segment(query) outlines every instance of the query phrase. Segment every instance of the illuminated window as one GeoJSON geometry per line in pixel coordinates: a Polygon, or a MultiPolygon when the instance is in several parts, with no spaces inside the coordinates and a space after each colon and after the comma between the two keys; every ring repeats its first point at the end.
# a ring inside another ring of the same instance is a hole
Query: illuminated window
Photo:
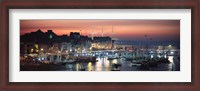
{"type": "Polygon", "coordinates": [[[51,40],[53,36],[51,35],[49,37],[51,40]]]}

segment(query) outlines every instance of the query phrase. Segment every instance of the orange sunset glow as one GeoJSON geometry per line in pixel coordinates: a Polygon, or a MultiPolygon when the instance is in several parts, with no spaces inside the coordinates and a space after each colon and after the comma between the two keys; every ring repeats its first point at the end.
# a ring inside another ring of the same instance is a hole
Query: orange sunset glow
{"type": "Polygon", "coordinates": [[[157,41],[171,41],[171,40],[175,41],[180,40],[180,21],[178,20],[119,20],[115,19],[117,20],[20,20],[20,35],[36,31],[40,28],[44,33],[48,30],[53,30],[57,35],[61,35],[65,34],[69,35],[70,32],[79,32],[82,34],[80,35],[91,36],[93,33],[93,36],[110,36],[117,39],[126,40],[145,40],[144,35],[147,35],[157,41]]]}

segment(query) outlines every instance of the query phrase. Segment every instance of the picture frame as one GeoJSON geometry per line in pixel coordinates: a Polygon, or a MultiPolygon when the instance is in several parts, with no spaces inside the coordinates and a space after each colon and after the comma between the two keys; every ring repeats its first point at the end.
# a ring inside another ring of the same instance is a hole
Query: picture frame
{"type": "Polygon", "coordinates": [[[200,71],[199,64],[199,17],[198,19],[199,13],[199,0],[185,0],[181,1],[177,0],[173,1],[170,0],[162,1],[144,0],[140,1],[135,0],[131,1],[127,0],[123,1],[119,0],[115,1],[114,0],[110,1],[102,0],[104,1],[91,1],[93,0],[85,1],[78,0],[76,1],[69,1],[71,0],[63,1],[51,1],[49,2],[37,0],[38,1],[19,1],[15,2],[11,0],[12,1],[2,1],[1,4],[1,60],[1,84],[2,90],[16,91],[17,90],[29,90],[27,89],[36,90],[88,90],[117,90],[146,91],[161,91],[159,90],[174,91],[181,90],[188,91],[200,91],[199,82],[200,84],[199,75],[199,69],[200,71]],[[33,82],[9,82],[9,49],[9,9],[191,9],[192,13],[192,32],[192,67],[191,82],[147,82],[149,83],[143,82],[61,82],[33,82]]]}

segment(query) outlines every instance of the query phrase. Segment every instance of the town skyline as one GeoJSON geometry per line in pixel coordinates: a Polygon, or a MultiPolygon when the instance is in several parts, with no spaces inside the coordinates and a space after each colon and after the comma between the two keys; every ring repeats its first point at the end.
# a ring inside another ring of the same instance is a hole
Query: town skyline
{"type": "Polygon", "coordinates": [[[20,71],[180,71],[180,20],[21,20],[20,23],[20,71]]]}
{"type": "Polygon", "coordinates": [[[20,35],[24,35],[23,34],[37,31],[39,29],[44,32],[47,32],[47,30],[52,30],[58,35],[69,35],[71,31],[72,32],[78,32],[82,35],[87,36],[111,36],[111,37],[123,40],[146,40],[144,35],[146,35],[156,41],[180,41],[180,21],[178,20],[20,20],[20,35]]]}

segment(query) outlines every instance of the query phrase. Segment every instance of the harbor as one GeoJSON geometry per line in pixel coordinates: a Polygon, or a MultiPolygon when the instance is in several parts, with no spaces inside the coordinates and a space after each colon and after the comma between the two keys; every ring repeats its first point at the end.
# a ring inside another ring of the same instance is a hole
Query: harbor
{"type": "Polygon", "coordinates": [[[41,20],[43,21],[35,20],[25,20],[22,23],[22,29],[20,35],[20,71],[180,71],[180,42],[179,21],[172,20],[168,21],[148,20],[144,21],[140,20],[41,20]],[[30,31],[23,30],[23,28],[28,23],[37,25],[36,29],[35,28],[30,31]],[[46,24],[49,26],[41,29],[37,29],[42,27],[46,24]],[[52,27],[57,27],[56,30],[48,29],[52,27]],[[61,25],[64,30],[59,30],[61,25]],[[52,22],[56,23],[54,26],[51,25],[52,22]],[[145,27],[134,26],[136,25],[145,26],[145,27]],[[73,21],[76,24],[71,25],[73,21]],[[60,25],[55,26],[58,22],[60,25]],[[96,23],[95,27],[92,23],[96,23]],[[165,29],[161,28],[162,25],[165,29]]]}
{"type": "Polygon", "coordinates": [[[177,54],[179,53],[177,52],[169,52],[172,54],[150,53],[147,55],[136,53],[137,52],[117,51],[113,52],[109,51],[105,51],[99,52],[101,51],[95,51],[97,52],[83,53],[76,53],[70,56],[68,55],[70,54],[59,54],[60,56],[55,55],[53,59],[56,59],[50,61],[51,57],[49,54],[46,58],[41,56],[37,55],[34,57],[28,58],[23,60],[20,67],[21,70],[24,71],[30,70],[35,71],[179,71],[180,69],[180,58],[177,54]]]}

